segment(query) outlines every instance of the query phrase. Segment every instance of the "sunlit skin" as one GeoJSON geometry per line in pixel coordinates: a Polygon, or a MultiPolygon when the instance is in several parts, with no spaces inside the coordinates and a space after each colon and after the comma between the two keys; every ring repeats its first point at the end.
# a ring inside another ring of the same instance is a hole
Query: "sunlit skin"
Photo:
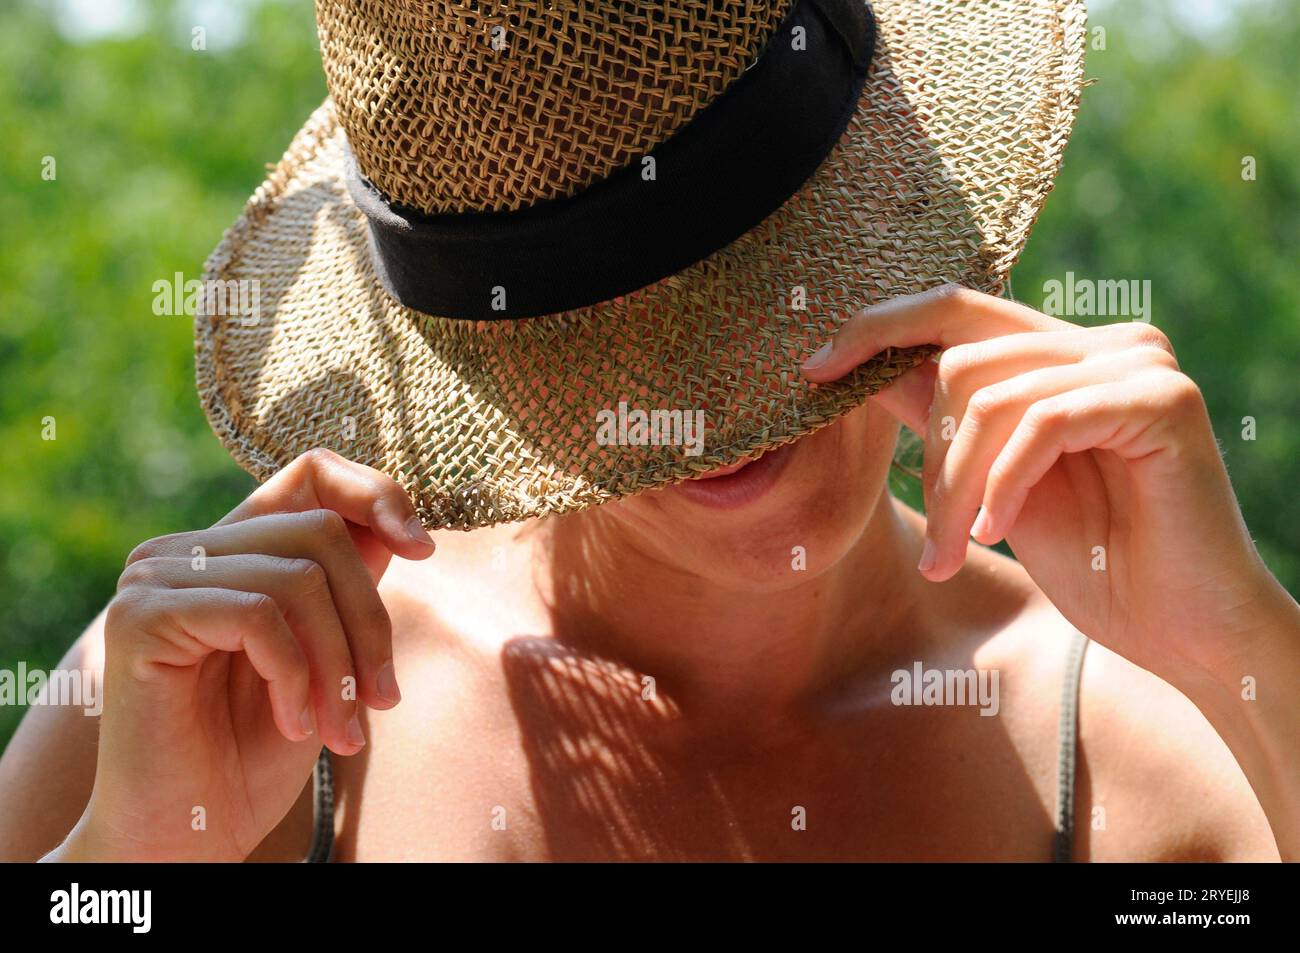
{"type": "Polygon", "coordinates": [[[1048,859],[1054,810],[1057,706],[1071,625],[1093,638],[1083,678],[1077,857],[1104,860],[1294,858],[1299,850],[1295,681],[1300,674],[1300,609],[1261,563],[1241,520],[1200,395],[1157,330],[1133,323],[1085,330],[1009,302],[950,287],[857,312],[804,372],[813,383],[834,380],[889,345],[939,344],[945,352],[829,427],[727,473],[537,523],[422,539],[404,493],[385,476],[325,452],[300,457],[214,528],[146,542],[132,555],[116,598],[63,664],[105,667],[108,693],[101,723],[62,708],[33,709],[0,764],[0,853],[5,859],[298,859],[310,838],[310,769],[321,742],[338,754],[339,859],[1048,859]],[[893,706],[889,673],[916,660],[933,667],[997,669],[1004,690],[998,718],[966,708],[893,706]],[[924,439],[927,520],[893,500],[884,487],[901,421],[924,439]],[[1007,540],[1019,563],[969,541],[1007,540]],[[194,545],[209,553],[201,582],[189,566],[194,545]],[[355,674],[359,703],[329,688],[355,674]],[[207,831],[192,830],[190,804],[207,807],[207,831]],[[1242,701],[1242,677],[1257,680],[1258,699],[1242,701]]]}

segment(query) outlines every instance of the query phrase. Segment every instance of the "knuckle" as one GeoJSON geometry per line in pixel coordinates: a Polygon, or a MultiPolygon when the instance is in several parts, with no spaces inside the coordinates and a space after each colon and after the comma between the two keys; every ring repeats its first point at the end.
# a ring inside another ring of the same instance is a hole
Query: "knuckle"
{"type": "Polygon", "coordinates": [[[123,589],[109,603],[106,611],[104,635],[106,647],[113,643],[120,643],[125,632],[135,626],[143,608],[141,594],[138,590],[123,589]]]}
{"type": "Polygon", "coordinates": [[[934,289],[931,293],[937,299],[963,303],[971,300],[978,294],[972,290],[956,282],[947,282],[934,289]]]}
{"type": "Polygon", "coordinates": [[[1027,410],[1022,420],[1024,429],[1029,437],[1033,437],[1059,427],[1068,416],[1068,411],[1065,405],[1055,399],[1049,398],[1035,403],[1027,410]]]}
{"type": "Polygon", "coordinates": [[[332,465],[340,459],[336,453],[324,447],[318,446],[304,452],[298,459],[306,466],[317,469],[332,465]]]}
{"type": "Polygon", "coordinates": [[[107,606],[104,627],[104,651],[106,659],[129,659],[138,661],[145,653],[143,648],[149,638],[149,632],[167,621],[168,614],[145,589],[126,589],[114,596],[107,606]]]}
{"type": "Polygon", "coordinates": [[[306,516],[315,531],[321,535],[330,545],[340,545],[350,540],[345,519],[340,514],[333,510],[327,509],[317,509],[308,512],[306,516]]]}
{"type": "Polygon", "coordinates": [[[386,500],[399,509],[414,510],[410,499],[404,486],[391,476],[375,470],[376,490],[377,495],[386,500]]]}
{"type": "Polygon", "coordinates": [[[272,624],[279,615],[279,609],[274,599],[264,593],[254,592],[234,591],[233,598],[236,604],[256,626],[260,627],[272,624]]]}
{"type": "Polygon", "coordinates": [[[163,555],[167,551],[169,542],[173,536],[162,536],[146,540],[134,547],[127,557],[125,565],[130,566],[134,563],[163,555]]]}
{"type": "Polygon", "coordinates": [[[1006,405],[1008,398],[1004,389],[996,385],[990,385],[979,390],[972,396],[968,404],[968,416],[972,427],[978,428],[1000,413],[1006,405]]]}
{"type": "Polygon", "coordinates": [[[129,588],[144,587],[154,587],[165,584],[165,570],[166,558],[158,556],[146,556],[128,562],[125,568],[118,578],[118,592],[129,588]]]}
{"type": "Polygon", "coordinates": [[[1178,364],[1171,351],[1148,343],[1142,343],[1133,348],[1131,353],[1143,363],[1178,370],[1178,364]]]}
{"type": "Polygon", "coordinates": [[[1178,373],[1171,376],[1171,380],[1165,390],[1167,407],[1174,414],[1194,414],[1199,415],[1204,413],[1205,407],[1203,395],[1199,387],[1191,378],[1184,374],[1178,373]]]}
{"type": "Polygon", "coordinates": [[[978,350],[970,345],[961,344],[950,347],[940,355],[938,363],[938,374],[939,382],[944,386],[950,387],[954,382],[973,368],[978,361],[978,350]]]}
{"type": "Polygon", "coordinates": [[[1142,322],[1133,322],[1125,326],[1133,347],[1141,347],[1156,348],[1173,356],[1173,348],[1166,334],[1161,330],[1153,325],[1142,322]]]}
{"type": "Polygon", "coordinates": [[[296,579],[299,587],[309,593],[316,593],[328,590],[328,580],[326,572],[320,564],[310,559],[295,559],[291,561],[290,572],[296,579]]]}
{"type": "Polygon", "coordinates": [[[867,338],[872,325],[870,318],[873,313],[872,308],[864,308],[856,313],[847,321],[837,329],[831,339],[833,348],[838,353],[851,352],[861,347],[867,338]]]}

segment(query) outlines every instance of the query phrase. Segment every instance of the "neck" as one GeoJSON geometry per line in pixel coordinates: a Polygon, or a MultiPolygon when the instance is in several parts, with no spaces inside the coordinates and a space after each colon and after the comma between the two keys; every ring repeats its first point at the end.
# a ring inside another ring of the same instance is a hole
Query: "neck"
{"type": "Polygon", "coordinates": [[[780,714],[877,664],[886,665],[920,629],[920,593],[914,566],[922,544],[916,521],[905,518],[888,493],[883,493],[867,525],[840,561],[817,575],[798,573],[795,585],[759,591],[730,588],[666,562],[617,520],[597,509],[557,522],[552,533],[552,607],[557,631],[565,631],[587,651],[613,658],[654,679],[684,712],[756,722],[780,714]]]}

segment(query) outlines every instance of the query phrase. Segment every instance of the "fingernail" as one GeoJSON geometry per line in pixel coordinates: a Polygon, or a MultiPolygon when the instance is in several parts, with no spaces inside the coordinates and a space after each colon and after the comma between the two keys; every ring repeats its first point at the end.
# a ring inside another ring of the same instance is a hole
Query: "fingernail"
{"type": "Polygon", "coordinates": [[[354,714],[346,728],[346,737],[349,743],[359,747],[365,745],[366,741],[360,724],[359,715],[354,714]]]}
{"type": "Polygon", "coordinates": [[[822,366],[828,362],[833,350],[833,342],[828,342],[823,345],[809,358],[803,363],[802,368],[805,370],[814,370],[822,366]]]}
{"type": "Polygon", "coordinates": [[[433,540],[419,519],[413,516],[406,521],[405,526],[406,533],[414,542],[431,547],[435,545],[433,540]]]}
{"type": "Polygon", "coordinates": [[[932,569],[936,562],[936,553],[934,543],[928,538],[926,538],[921,556],[917,567],[919,571],[923,573],[932,569]]]}
{"type": "Polygon", "coordinates": [[[990,518],[986,509],[981,506],[973,523],[971,530],[971,536],[977,538],[985,535],[989,530],[990,518]]]}
{"type": "Polygon", "coordinates": [[[394,665],[391,659],[379,669],[376,676],[376,689],[379,695],[386,700],[395,704],[401,701],[401,693],[396,679],[394,665]]]}
{"type": "Polygon", "coordinates": [[[311,706],[309,705],[300,713],[300,727],[305,736],[310,736],[315,732],[316,726],[314,717],[311,706]]]}

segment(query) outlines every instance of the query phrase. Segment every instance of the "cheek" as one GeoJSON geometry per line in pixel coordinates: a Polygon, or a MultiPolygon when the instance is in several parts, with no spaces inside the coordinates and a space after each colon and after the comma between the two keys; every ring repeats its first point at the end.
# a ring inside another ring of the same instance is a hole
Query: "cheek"
{"type": "Polygon", "coordinates": [[[891,416],[870,402],[831,425],[799,441],[793,448],[796,452],[773,492],[750,508],[723,512],[711,511],[671,493],[651,492],[609,505],[608,512],[671,563],[707,576],[724,576],[774,583],[783,576],[808,578],[802,573],[795,574],[791,565],[801,563],[810,576],[825,570],[842,558],[867,525],[883,491],[899,427],[891,416]]]}
{"type": "Polygon", "coordinates": [[[839,468],[829,471],[840,476],[836,479],[853,480],[872,486],[883,486],[888,474],[899,435],[900,425],[896,419],[876,403],[870,401],[841,419],[840,423],[826,430],[836,430],[838,439],[831,458],[825,461],[825,466],[839,468]]]}
{"type": "MultiPolygon", "coordinates": [[[[869,403],[840,419],[837,423],[804,439],[806,445],[781,492],[779,512],[772,514],[769,530],[775,536],[806,539],[808,571],[823,570],[841,558],[865,528],[886,489],[886,483],[899,427],[890,414],[869,403]]],[[[784,549],[788,562],[790,546],[784,549]]]]}
{"type": "Polygon", "coordinates": [[[781,490],[787,506],[800,505],[808,509],[823,507],[832,501],[848,502],[874,496],[861,491],[880,485],[887,474],[898,435],[898,424],[888,413],[871,401],[798,442],[799,453],[781,490]]]}

